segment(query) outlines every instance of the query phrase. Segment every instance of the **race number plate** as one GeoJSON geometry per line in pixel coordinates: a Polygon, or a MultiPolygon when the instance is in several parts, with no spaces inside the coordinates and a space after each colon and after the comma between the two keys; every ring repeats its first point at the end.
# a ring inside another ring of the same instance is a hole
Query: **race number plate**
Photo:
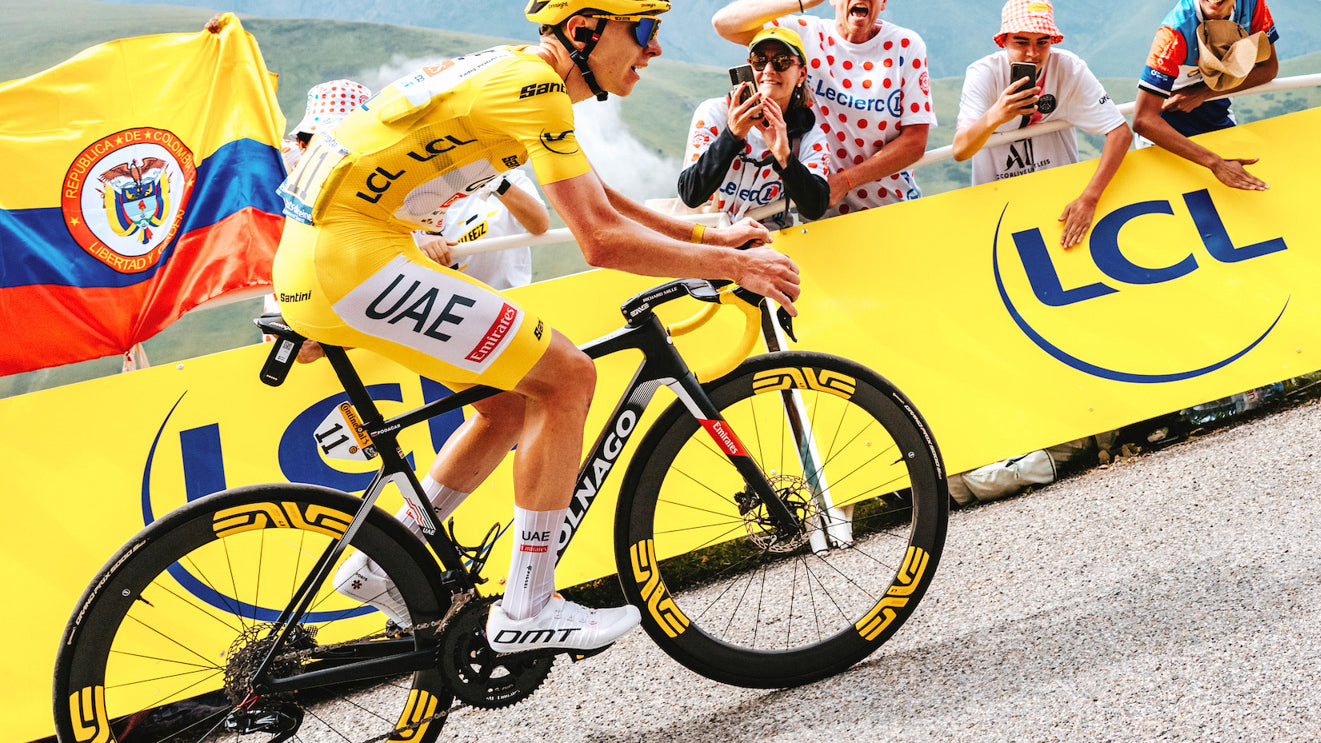
{"type": "Polygon", "coordinates": [[[343,146],[329,133],[321,133],[313,139],[307,152],[302,155],[294,169],[276,191],[285,202],[285,216],[308,225],[313,224],[312,215],[316,201],[327,178],[337,164],[349,154],[349,150],[343,146]]]}
{"type": "Polygon", "coordinates": [[[347,402],[342,402],[330,413],[314,431],[317,446],[326,457],[336,459],[352,461],[366,461],[375,457],[377,453],[369,437],[361,429],[361,422],[352,406],[347,402]]]}

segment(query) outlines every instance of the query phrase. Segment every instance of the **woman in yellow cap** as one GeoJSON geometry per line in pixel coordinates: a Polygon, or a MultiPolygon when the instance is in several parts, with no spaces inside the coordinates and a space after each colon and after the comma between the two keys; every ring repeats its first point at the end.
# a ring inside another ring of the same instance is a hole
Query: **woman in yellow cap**
{"type": "Polygon", "coordinates": [[[770,27],[758,32],[749,46],[749,62],[756,74],[756,91],[739,103],[746,82],[726,96],[702,102],[694,113],[685,161],[689,164],[679,177],[678,194],[690,208],[709,202],[735,222],[753,210],[783,200],[785,209],[760,219],[770,230],[790,226],[789,205],[791,201],[804,221],[822,217],[828,205],[830,191],[827,179],[829,152],[824,132],[816,126],[807,85],[806,58],[799,35],[785,27],[770,27]]]}

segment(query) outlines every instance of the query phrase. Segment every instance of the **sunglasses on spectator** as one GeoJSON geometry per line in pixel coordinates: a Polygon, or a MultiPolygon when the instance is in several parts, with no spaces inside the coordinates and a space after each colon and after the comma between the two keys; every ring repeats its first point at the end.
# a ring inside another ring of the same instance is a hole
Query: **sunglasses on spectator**
{"type": "Polygon", "coordinates": [[[642,47],[646,47],[658,35],[661,19],[653,17],[622,16],[614,15],[591,15],[592,18],[627,22],[631,24],[631,32],[636,42],[642,47]]]}
{"type": "Polygon", "coordinates": [[[783,72],[798,63],[798,58],[791,55],[778,55],[773,57],[769,57],[759,54],[749,55],[748,62],[757,72],[763,70],[769,62],[774,71],[783,72]]]}

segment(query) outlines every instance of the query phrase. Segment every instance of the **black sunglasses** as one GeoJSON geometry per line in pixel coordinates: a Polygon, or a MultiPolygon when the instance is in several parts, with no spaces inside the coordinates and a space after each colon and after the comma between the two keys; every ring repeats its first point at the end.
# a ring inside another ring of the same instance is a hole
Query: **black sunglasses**
{"type": "Polygon", "coordinates": [[[770,57],[760,54],[751,54],[747,60],[754,70],[759,71],[763,70],[766,66],[769,63],[776,72],[783,72],[798,63],[798,57],[791,55],[778,55],[774,57],[770,57]]]}

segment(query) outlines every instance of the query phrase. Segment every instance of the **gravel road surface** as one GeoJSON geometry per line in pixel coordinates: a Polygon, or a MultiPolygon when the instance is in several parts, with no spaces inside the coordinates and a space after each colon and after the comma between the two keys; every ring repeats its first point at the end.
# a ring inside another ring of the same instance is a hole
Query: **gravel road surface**
{"type": "Polygon", "coordinates": [[[936,580],[920,608],[890,643],[845,674],[802,688],[774,691],[740,689],[710,682],[673,663],[638,630],[606,653],[578,664],[558,662],[545,686],[528,700],[507,710],[456,710],[441,737],[459,741],[687,741],[1096,741],[1297,741],[1321,739],[1321,432],[1321,403],[1314,401],[1156,452],[1092,470],[1024,496],[954,513],[936,580]]]}

